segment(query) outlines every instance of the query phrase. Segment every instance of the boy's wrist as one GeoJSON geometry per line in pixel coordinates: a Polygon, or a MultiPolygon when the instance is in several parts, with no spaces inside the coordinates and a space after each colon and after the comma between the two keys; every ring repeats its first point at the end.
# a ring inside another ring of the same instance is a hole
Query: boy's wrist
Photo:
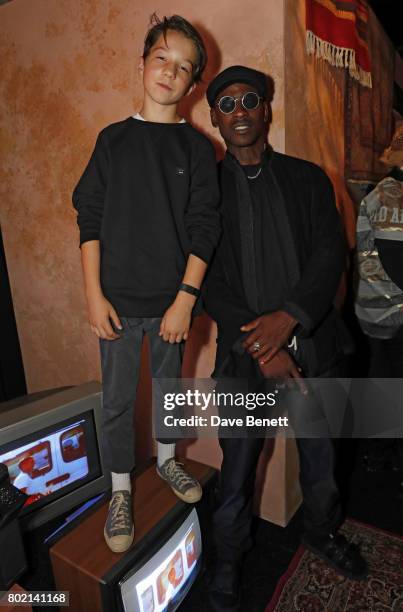
{"type": "Polygon", "coordinates": [[[85,290],[87,301],[97,298],[104,297],[103,295],[102,288],[99,286],[89,286],[91,287],[86,287],[86,292],[85,290]]]}
{"type": "Polygon", "coordinates": [[[197,297],[186,292],[179,290],[177,294],[175,302],[180,306],[192,310],[196,301],[197,297]]]}

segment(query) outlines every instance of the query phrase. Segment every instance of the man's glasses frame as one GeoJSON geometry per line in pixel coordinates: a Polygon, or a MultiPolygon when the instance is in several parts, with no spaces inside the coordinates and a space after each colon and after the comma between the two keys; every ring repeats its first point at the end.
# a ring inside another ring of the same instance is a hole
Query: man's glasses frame
{"type": "Polygon", "coordinates": [[[256,92],[251,91],[245,93],[240,97],[228,96],[224,96],[219,99],[216,104],[221,113],[227,115],[232,113],[235,111],[238,100],[241,102],[243,108],[248,111],[252,110],[256,110],[261,102],[264,98],[258,95],[256,92]]]}

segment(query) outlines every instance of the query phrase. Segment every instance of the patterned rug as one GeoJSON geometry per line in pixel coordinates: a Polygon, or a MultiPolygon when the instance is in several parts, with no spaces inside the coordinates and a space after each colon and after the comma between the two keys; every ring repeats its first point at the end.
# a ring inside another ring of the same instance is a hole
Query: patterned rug
{"type": "Polygon", "coordinates": [[[349,580],[341,576],[316,557],[301,546],[296,553],[289,567],[278,583],[274,595],[264,612],[403,612],[403,539],[397,535],[381,531],[376,528],[348,519],[340,530],[352,541],[360,544],[362,553],[370,565],[370,574],[367,581],[360,582],[349,580]]]}

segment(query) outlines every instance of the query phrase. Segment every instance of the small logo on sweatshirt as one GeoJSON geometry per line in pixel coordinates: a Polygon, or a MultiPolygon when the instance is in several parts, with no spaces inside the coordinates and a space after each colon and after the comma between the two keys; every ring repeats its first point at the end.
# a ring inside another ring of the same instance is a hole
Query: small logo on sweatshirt
{"type": "Polygon", "coordinates": [[[179,176],[184,176],[185,172],[184,168],[180,167],[176,167],[176,174],[179,176]]]}

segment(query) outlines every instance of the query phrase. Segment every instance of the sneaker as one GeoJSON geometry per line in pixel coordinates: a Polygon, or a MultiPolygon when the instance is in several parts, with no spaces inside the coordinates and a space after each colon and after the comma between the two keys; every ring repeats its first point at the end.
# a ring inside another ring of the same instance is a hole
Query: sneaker
{"type": "Polygon", "coordinates": [[[178,462],[173,458],[167,459],[161,467],[157,465],[156,470],[158,475],[169,484],[174,493],[183,501],[189,503],[194,503],[200,500],[202,493],[201,487],[197,480],[195,479],[182,468],[183,464],[178,462]]]}
{"type": "Polygon", "coordinates": [[[367,578],[369,569],[367,563],[360,553],[359,547],[355,544],[350,542],[340,533],[330,533],[324,538],[303,538],[303,543],[306,548],[318,556],[333,568],[340,574],[352,580],[364,580],[367,578]]]}
{"type": "Polygon", "coordinates": [[[134,527],[132,515],[132,501],[131,492],[124,490],[113,492],[112,498],[109,505],[109,509],[104,529],[104,535],[106,543],[113,552],[120,553],[125,552],[132,544],[134,537],[134,527]]]}

